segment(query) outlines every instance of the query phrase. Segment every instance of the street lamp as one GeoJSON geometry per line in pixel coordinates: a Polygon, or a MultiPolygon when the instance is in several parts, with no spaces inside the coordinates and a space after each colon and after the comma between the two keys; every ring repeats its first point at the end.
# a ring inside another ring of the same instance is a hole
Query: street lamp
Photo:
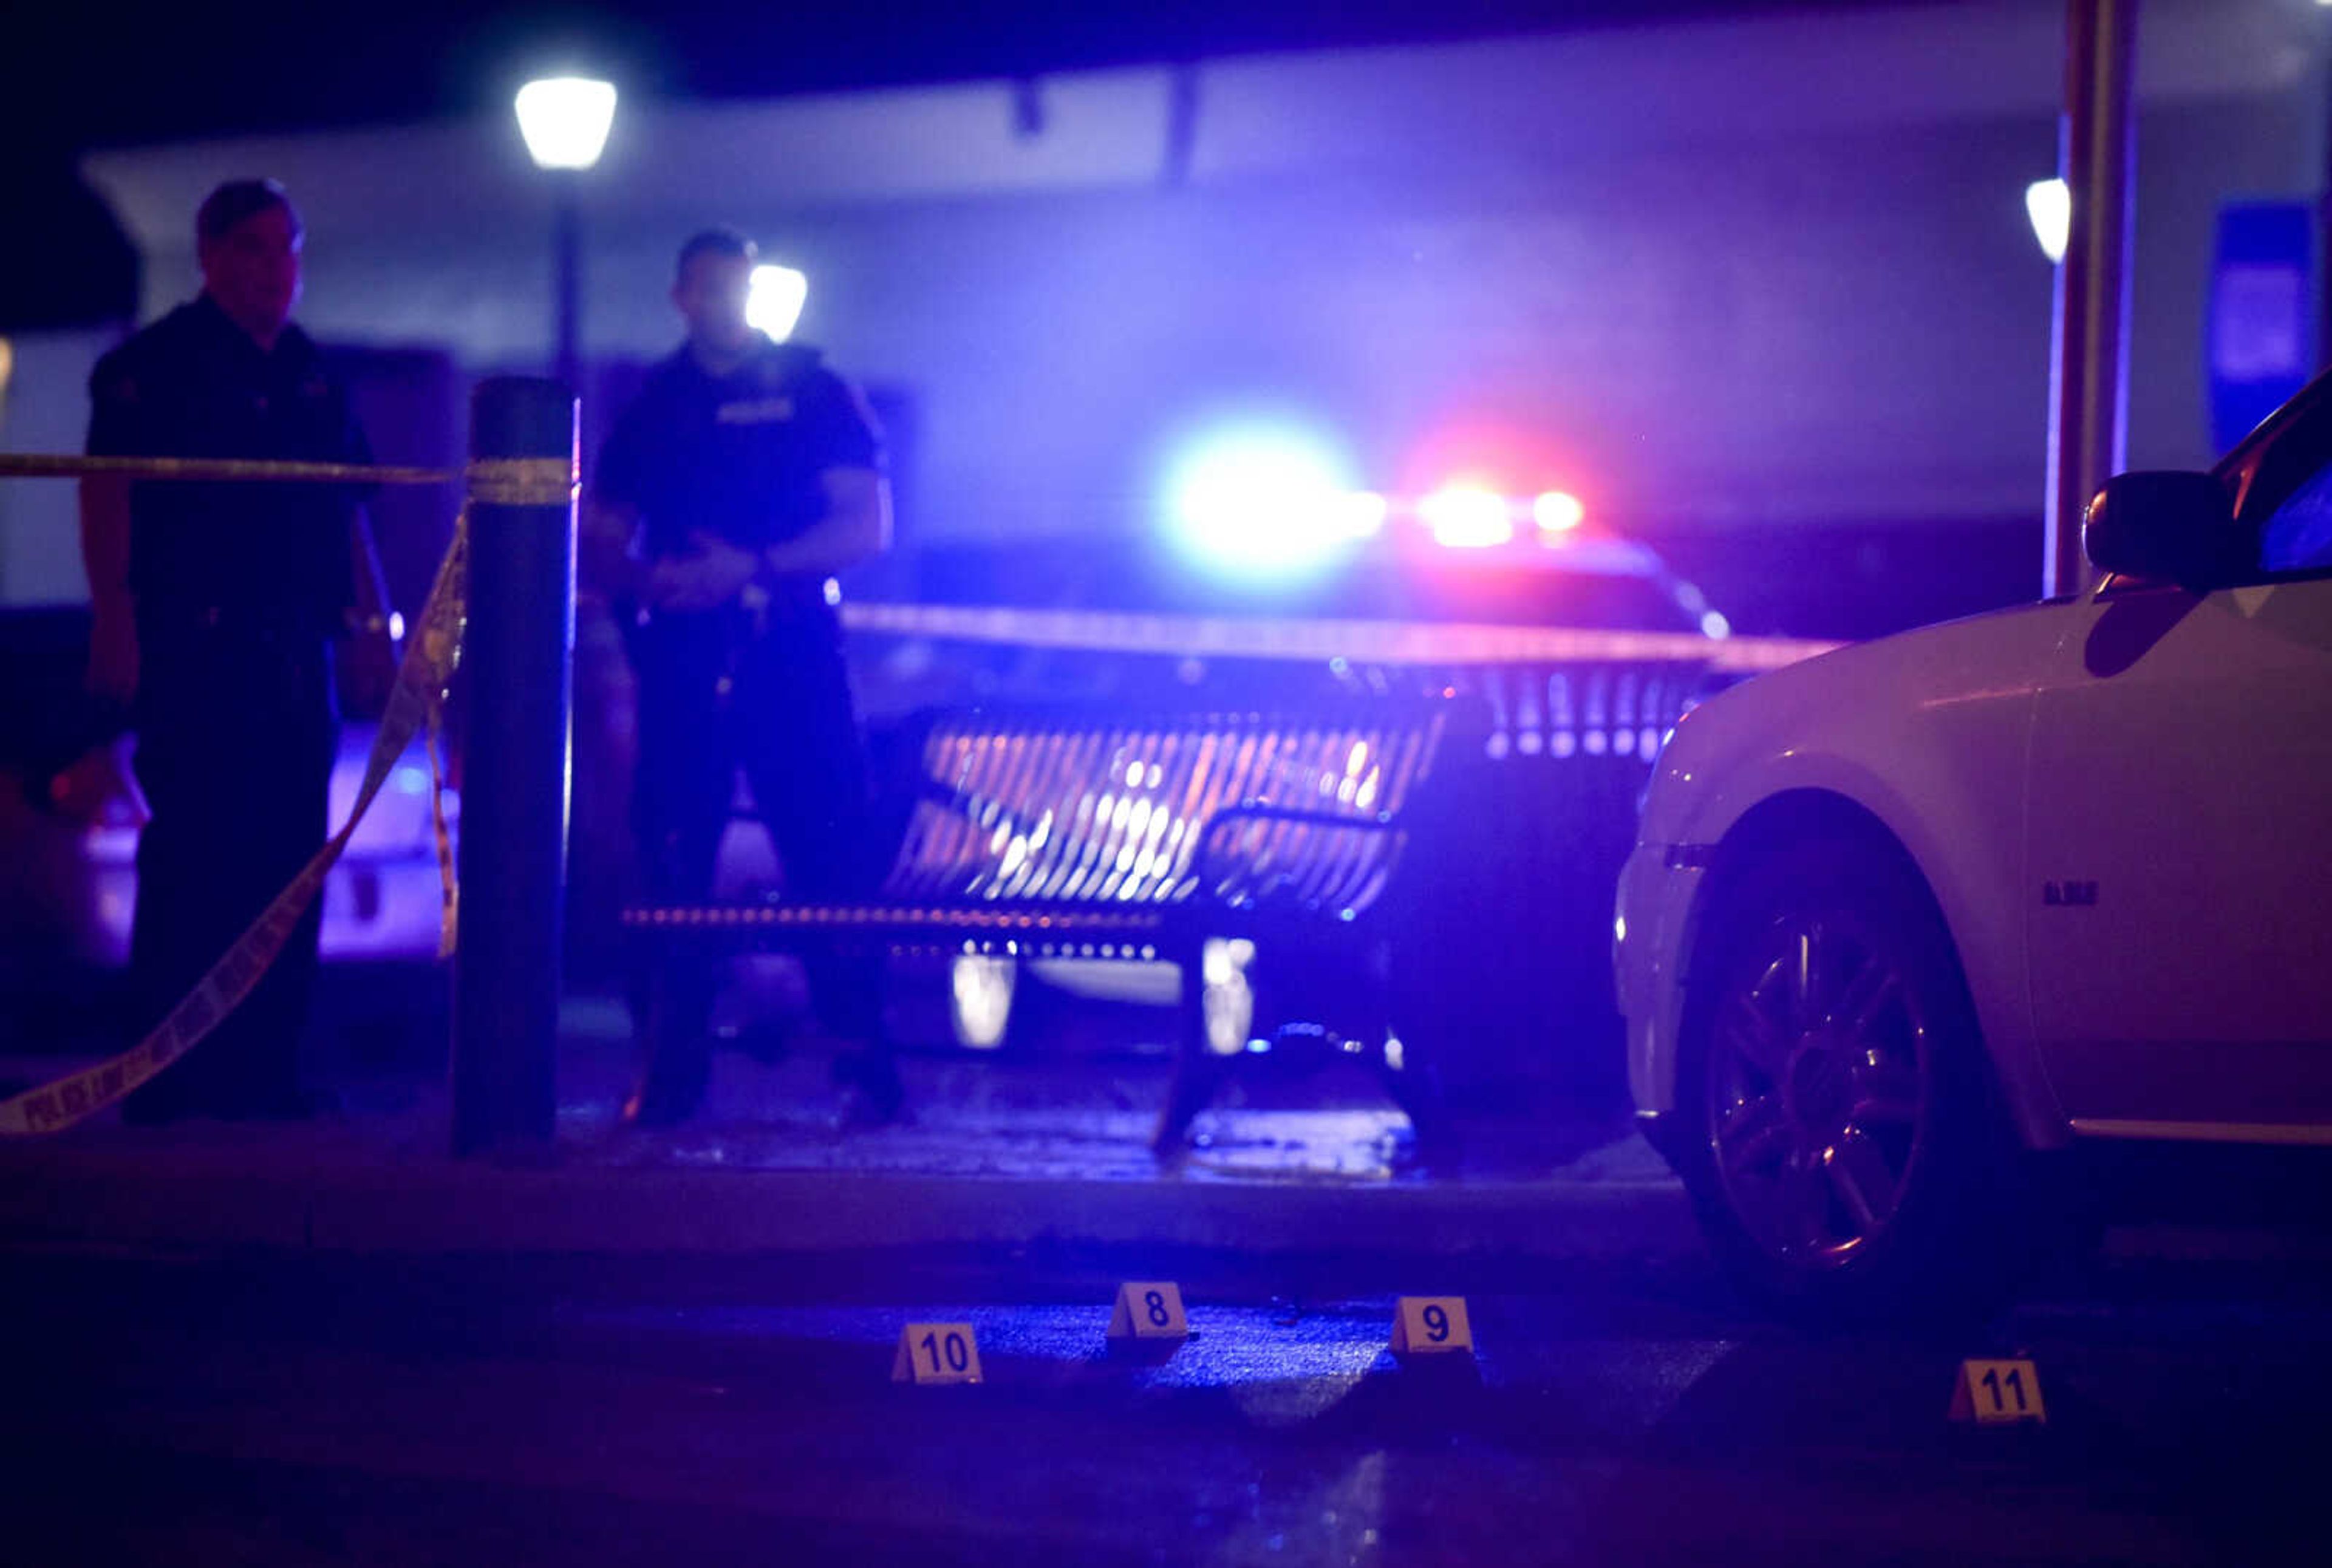
{"type": "Polygon", "coordinates": [[[798,322],[808,295],[808,277],[796,269],[774,264],[755,265],[750,275],[746,312],[748,323],[776,341],[786,341],[798,322]]]}
{"type": "Polygon", "coordinates": [[[2071,207],[2069,187],[2063,178],[2051,178],[2031,183],[2024,193],[2027,212],[2041,251],[2052,264],[2062,263],[2069,244],[2071,207]]]}
{"type": "Polygon", "coordinates": [[[515,110],[528,150],[536,166],[549,172],[554,184],[556,282],[556,376],[571,391],[577,390],[579,302],[579,204],[581,177],[598,161],[612,123],[617,94],[612,83],[588,79],[563,77],[530,81],[516,95],[515,110]]]}

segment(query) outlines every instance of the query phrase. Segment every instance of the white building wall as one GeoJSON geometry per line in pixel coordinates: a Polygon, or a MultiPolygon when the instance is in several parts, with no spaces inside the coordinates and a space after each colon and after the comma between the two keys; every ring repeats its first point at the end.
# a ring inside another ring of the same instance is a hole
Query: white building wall
{"type": "MultiPolygon", "coordinates": [[[[801,333],[854,375],[909,388],[919,404],[919,531],[926,537],[1137,526],[1152,497],[1161,441],[1182,422],[1245,396],[1305,408],[1350,435],[1365,479],[1393,485],[1437,426],[1486,416],[1530,432],[1599,511],[1664,525],[2029,515],[2041,504],[2050,278],[2022,214],[2024,185],[2053,171],[2063,27],[2057,0],[1998,3],[1708,24],[1462,45],[1219,62],[1199,67],[1188,169],[1174,164],[1175,80],[1164,70],[1105,72],[1040,84],[1041,132],[1018,134],[1013,89],[996,83],[756,105],[626,109],[591,195],[587,336],[596,352],[639,356],[666,349],[676,330],[663,299],[677,240],[704,221],[736,222],[814,280],[801,333]]],[[[548,336],[548,209],[509,126],[499,122],[104,155],[90,166],[147,250],[149,310],[191,288],[186,215],[216,177],[266,169],[290,182],[311,223],[309,326],[325,338],[449,345],[473,368],[531,362],[548,336]]],[[[2321,185],[2323,81],[2313,8],[2287,0],[2149,0],[2145,11],[2132,462],[2181,467],[2209,460],[2201,324],[2215,212],[2229,198],[2309,196],[2321,185]]]]}
{"type": "MultiPolygon", "coordinates": [[[[0,450],[14,452],[79,452],[84,441],[88,418],[84,383],[96,359],[119,336],[110,329],[20,334],[8,339],[12,371],[0,395],[0,450]]],[[[88,589],[79,550],[77,499],[72,483],[62,480],[0,478],[0,607],[87,602],[88,589]]]]}

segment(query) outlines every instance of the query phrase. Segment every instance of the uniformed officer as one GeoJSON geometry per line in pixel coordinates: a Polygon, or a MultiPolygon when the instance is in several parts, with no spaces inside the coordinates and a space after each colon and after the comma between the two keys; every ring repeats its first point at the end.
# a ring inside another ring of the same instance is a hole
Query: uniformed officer
{"type": "MultiPolygon", "coordinates": [[[[81,483],[81,533],[93,609],[89,687],[124,710],[139,738],[134,767],[152,815],[139,842],[129,980],[140,1030],[159,1021],[301,870],[326,838],[327,787],[338,741],[331,641],[349,631],[360,601],[375,610],[360,662],[373,684],[394,676],[379,617],[379,578],[357,489],[311,484],[130,483],[109,476],[81,483]]],[[[93,371],[89,453],[102,455],[368,462],[370,454],[345,394],[291,314],[300,291],[301,224],[280,185],[240,179],[212,191],[196,217],[202,293],[105,355],[93,371]]],[[[194,1114],[283,1117],[308,1114],[298,1057],[317,963],[320,911],[312,907],[264,980],[210,1039],[130,1098],[124,1114],[135,1123],[194,1114]]]]}
{"type": "MultiPolygon", "coordinates": [[[[686,323],[687,341],[655,368],[638,398],[617,419],[599,457],[585,525],[584,569],[616,599],[637,606],[630,645],[639,691],[634,824],[652,898],[686,905],[709,899],[740,766],[779,856],[791,897],[841,900],[863,894],[870,870],[868,780],[828,578],[888,548],[891,510],[879,435],[864,401],[807,346],[775,342],[748,323],[747,301],[757,250],[743,235],[718,229],[693,235],[681,249],[671,300],[686,323]]],[[[656,1043],[625,1113],[635,1123],[668,1124],[693,1114],[708,1085],[715,973],[704,961],[678,957],[663,972],[656,1043]]],[[[819,952],[808,961],[813,1006],[825,1030],[854,1045],[836,1064],[863,1116],[884,1120],[900,1108],[900,1083],[883,1038],[874,960],[819,952]]]]}

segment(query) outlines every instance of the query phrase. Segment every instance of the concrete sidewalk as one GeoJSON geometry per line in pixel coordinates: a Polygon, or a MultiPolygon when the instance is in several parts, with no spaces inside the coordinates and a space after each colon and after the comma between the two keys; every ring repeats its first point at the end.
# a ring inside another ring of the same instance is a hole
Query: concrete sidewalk
{"type": "MultiPolygon", "coordinates": [[[[1199,1120],[1188,1156],[1162,1165],[1146,1145],[1170,1070],[1165,1059],[1120,1051],[1011,1058],[925,1051],[905,1058],[913,1115],[902,1126],[841,1131],[824,1053],[809,1046],[767,1061],[724,1050],[705,1117],[685,1130],[636,1133],[616,1120],[629,1063],[617,1009],[571,1003],[564,1018],[558,1145],[549,1160],[523,1166],[451,1159],[443,1086],[394,1075],[352,1085],[346,1114],[302,1124],[192,1123],[165,1129],[128,1129],[110,1115],[55,1139],[0,1146],[0,1245],[55,1244],[159,1251],[257,1248],[363,1256],[434,1255],[737,1256],[934,1246],[1161,1245],[1278,1255],[1360,1249],[1427,1257],[1656,1259],[1697,1248],[1681,1191],[1615,1112],[1562,1111],[1520,1119],[1477,1143],[1456,1173],[1416,1174],[1398,1161],[1404,1122],[1359,1074],[1254,1075],[1199,1120]]],[[[61,1069],[51,1062],[11,1064],[20,1075],[61,1069]]]]}

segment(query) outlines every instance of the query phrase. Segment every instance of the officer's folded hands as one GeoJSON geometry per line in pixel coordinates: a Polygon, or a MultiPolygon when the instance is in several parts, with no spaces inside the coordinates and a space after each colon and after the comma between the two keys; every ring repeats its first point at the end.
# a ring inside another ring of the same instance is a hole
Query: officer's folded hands
{"type": "Polygon", "coordinates": [[[707,530],[692,530],[690,550],[656,560],[647,571],[645,598],[653,608],[678,612],[709,610],[734,601],[760,572],[762,563],[759,556],[707,530]]]}

